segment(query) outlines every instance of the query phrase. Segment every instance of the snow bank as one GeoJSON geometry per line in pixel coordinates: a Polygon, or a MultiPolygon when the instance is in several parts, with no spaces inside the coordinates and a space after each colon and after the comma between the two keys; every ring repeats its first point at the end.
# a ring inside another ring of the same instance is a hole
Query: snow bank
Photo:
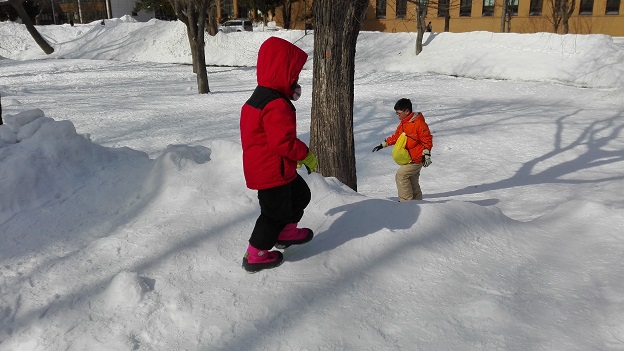
{"type": "MultiPolygon", "coordinates": [[[[358,38],[358,48],[356,54],[356,70],[361,71],[393,71],[417,73],[429,73],[478,78],[544,81],[587,87],[624,87],[624,49],[607,35],[561,35],[549,33],[524,34],[480,32],[458,33],[427,33],[424,38],[424,50],[419,56],[415,56],[416,33],[395,33],[361,32],[358,38]]],[[[115,19],[102,26],[98,22],[72,27],[68,25],[37,27],[56,50],[50,57],[61,58],[109,60],[191,64],[191,56],[184,23],[153,20],[146,23],[135,22],[127,19],[115,19]]],[[[312,69],[313,31],[279,30],[220,34],[206,37],[206,64],[218,66],[255,66],[258,47],[270,36],[278,36],[295,43],[311,56],[305,69],[312,69]]],[[[3,21],[0,25],[0,55],[17,60],[38,59],[46,57],[32,39],[23,25],[3,21]]]]}

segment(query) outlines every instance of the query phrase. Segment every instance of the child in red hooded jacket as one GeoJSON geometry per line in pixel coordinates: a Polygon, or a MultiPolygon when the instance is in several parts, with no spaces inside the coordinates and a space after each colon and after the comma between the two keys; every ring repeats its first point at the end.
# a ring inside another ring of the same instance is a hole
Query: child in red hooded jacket
{"type": "Polygon", "coordinates": [[[313,231],[307,228],[296,228],[311,198],[310,189],[297,171],[298,164],[304,164],[309,172],[314,171],[317,164],[316,158],[305,143],[296,137],[296,109],[290,100],[297,101],[302,90],[298,83],[299,75],[308,57],[304,51],[284,39],[271,37],[262,44],[258,52],[257,71],[257,79],[258,85],[241,110],[240,127],[243,152],[243,168],[247,187],[258,191],[258,197],[261,211],[251,235],[242,265],[245,270],[252,273],[260,270],[279,266],[283,260],[282,252],[276,250],[270,251],[273,247],[285,248],[291,245],[306,243],[312,239],[313,231]]]}
{"type": "Polygon", "coordinates": [[[395,112],[400,121],[394,134],[387,138],[372,150],[374,152],[378,151],[385,147],[394,145],[401,134],[405,133],[407,137],[407,142],[405,147],[408,151],[411,158],[411,162],[401,165],[395,176],[399,199],[400,202],[415,200],[422,200],[422,192],[419,183],[419,178],[422,167],[428,167],[431,163],[430,151],[432,147],[432,136],[423,115],[419,112],[415,114],[412,110],[412,104],[409,99],[403,98],[398,100],[394,107],[395,112]]]}

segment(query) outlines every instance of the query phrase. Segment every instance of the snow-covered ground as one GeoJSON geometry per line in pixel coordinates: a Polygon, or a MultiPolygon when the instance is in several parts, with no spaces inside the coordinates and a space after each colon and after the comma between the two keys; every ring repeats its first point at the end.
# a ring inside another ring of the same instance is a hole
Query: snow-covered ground
{"type": "MultiPolygon", "coordinates": [[[[355,80],[355,127],[358,192],[351,191],[334,179],[301,173],[312,189],[313,199],[301,223],[318,234],[310,244],[287,249],[282,267],[249,275],[239,266],[258,212],[256,193],[244,187],[238,124],[240,108],[255,86],[255,53],[269,35],[284,37],[312,54],[313,37],[301,31],[234,33],[209,38],[206,46],[211,94],[198,95],[183,24],[155,21],[140,23],[120,19],[87,25],[38,27],[57,51],[46,58],[22,25],[0,22],[0,72],[4,126],[0,126],[0,350],[624,350],[624,170],[624,40],[600,35],[434,33],[425,37],[425,51],[414,57],[415,33],[388,34],[364,32],[359,35],[355,80]],[[388,149],[374,154],[370,150],[392,132],[397,122],[392,106],[400,97],[408,97],[425,116],[434,135],[433,164],[420,177],[426,200],[401,204],[395,202],[394,165],[388,149]]],[[[312,65],[310,58],[301,77],[304,95],[297,103],[301,140],[309,141],[312,65]]]]}

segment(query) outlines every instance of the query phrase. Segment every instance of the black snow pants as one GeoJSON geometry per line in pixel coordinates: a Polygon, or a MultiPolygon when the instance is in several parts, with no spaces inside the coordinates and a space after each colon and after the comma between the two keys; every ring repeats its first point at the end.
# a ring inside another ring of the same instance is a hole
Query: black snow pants
{"type": "Polygon", "coordinates": [[[276,244],[278,236],[287,224],[292,223],[298,223],[303,216],[304,211],[311,199],[311,192],[305,181],[299,174],[293,181],[287,184],[273,188],[258,191],[258,197],[261,210],[261,213],[257,220],[249,241],[250,245],[257,249],[266,250],[270,250],[276,244]]]}

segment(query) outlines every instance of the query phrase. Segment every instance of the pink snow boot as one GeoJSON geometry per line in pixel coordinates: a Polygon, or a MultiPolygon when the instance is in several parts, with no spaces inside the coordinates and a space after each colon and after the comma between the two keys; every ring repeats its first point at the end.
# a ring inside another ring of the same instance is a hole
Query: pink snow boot
{"type": "Polygon", "coordinates": [[[242,266],[246,271],[250,273],[254,273],[264,269],[268,269],[277,267],[282,264],[283,260],[283,256],[281,252],[277,251],[273,251],[261,250],[257,249],[250,245],[249,245],[246,253],[243,259],[242,266]]]}
{"type": "Polygon", "coordinates": [[[286,225],[279,235],[275,247],[279,249],[284,249],[292,245],[304,244],[312,240],[313,236],[313,231],[308,228],[297,228],[298,223],[291,223],[286,225]]]}

